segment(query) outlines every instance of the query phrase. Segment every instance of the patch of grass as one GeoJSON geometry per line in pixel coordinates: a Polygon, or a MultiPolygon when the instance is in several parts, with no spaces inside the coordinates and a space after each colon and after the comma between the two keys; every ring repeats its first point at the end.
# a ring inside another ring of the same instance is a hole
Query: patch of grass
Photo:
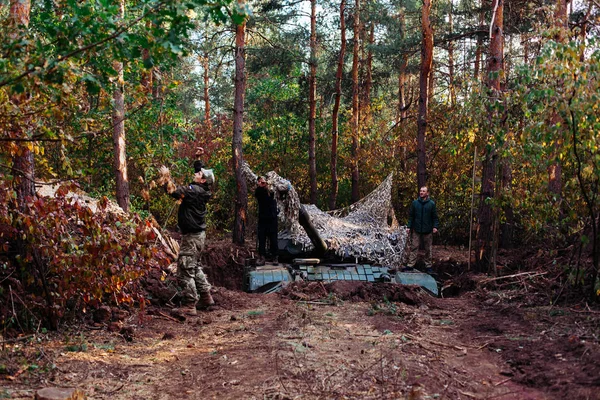
{"type": "Polygon", "coordinates": [[[73,352],[87,352],[88,348],[87,343],[85,343],[81,344],[67,345],[65,348],[66,351],[73,352]]]}
{"type": "Polygon", "coordinates": [[[94,343],[93,346],[97,349],[99,349],[109,351],[114,351],[115,349],[115,347],[113,343],[99,344],[94,343]]]}
{"type": "Polygon", "coordinates": [[[248,311],[247,314],[249,317],[253,317],[263,315],[264,313],[264,311],[262,310],[250,310],[252,311],[248,311]]]}
{"type": "Polygon", "coordinates": [[[382,304],[378,303],[373,303],[367,313],[370,317],[377,314],[381,314],[393,316],[397,316],[398,312],[397,307],[395,303],[391,302],[386,298],[384,297],[382,304]]]}

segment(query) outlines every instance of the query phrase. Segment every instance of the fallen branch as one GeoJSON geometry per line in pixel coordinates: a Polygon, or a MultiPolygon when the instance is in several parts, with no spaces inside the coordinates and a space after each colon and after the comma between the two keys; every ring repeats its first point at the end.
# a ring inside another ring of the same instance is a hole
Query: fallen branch
{"type": "Polygon", "coordinates": [[[335,305],[335,303],[331,301],[308,301],[300,300],[296,302],[299,303],[304,304],[323,305],[335,305]]]}
{"type": "Polygon", "coordinates": [[[163,313],[164,312],[158,311],[157,312],[158,316],[160,316],[172,321],[180,323],[178,322],[181,322],[177,319],[163,313]]]}
{"type": "Polygon", "coordinates": [[[14,343],[15,342],[25,341],[29,339],[34,337],[34,335],[27,335],[29,336],[17,337],[19,338],[14,338],[3,340],[0,344],[14,343]]]}
{"type": "Polygon", "coordinates": [[[446,347],[461,351],[465,353],[467,352],[467,348],[455,345],[448,344],[427,339],[424,338],[422,339],[410,334],[404,333],[402,335],[410,339],[418,342],[422,340],[439,346],[446,347]]]}
{"type": "Polygon", "coordinates": [[[482,284],[489,283],[495,281],[523,276],[535,277],[536,276],[546,275],[549,272],[524,272],[520,273],[509,275],[498,277],[485,279],[479,282],[482,284]]]}
{"type": "Polygon", "coordinates": [[[578,313],[585,313],[600,314],[600,311],[598,311],[592,310],[588,308],[588,310],[578,310],[571,308],[569,308],[570,311],[578,313]]]}

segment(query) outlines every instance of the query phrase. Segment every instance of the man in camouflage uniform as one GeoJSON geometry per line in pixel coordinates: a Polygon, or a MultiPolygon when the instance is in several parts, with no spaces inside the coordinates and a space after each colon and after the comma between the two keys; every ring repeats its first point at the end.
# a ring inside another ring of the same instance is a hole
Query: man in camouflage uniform
{"type": "Polygon", "coordinates": [[[205,246],[206,232],[206,224],[205,220],[207,211],[206,204],[211,196],[210,186],[213,182],[213,175],[199,166],[195,170],[194,179],[189,185],[177,186],[171,183],[167,188],[167,192],[176,199],[181,200],[178,212],[178,223],[182,236],[178,260],[178,281],[181,288],[181,307],[172,311],[177,314],[197,315],[196,308],[205,309],[215,304],[210,292],[211,287],[201,267],[200,258],[205,246]]]}

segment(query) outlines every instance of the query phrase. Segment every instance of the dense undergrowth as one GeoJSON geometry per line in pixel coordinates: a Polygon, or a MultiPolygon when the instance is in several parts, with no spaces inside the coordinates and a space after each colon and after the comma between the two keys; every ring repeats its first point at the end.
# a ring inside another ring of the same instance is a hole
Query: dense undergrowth
{"type": "Polygon", "coordinates": [[[165,267],[171,260],[157,245],[157,238],[151,221],[111,209],[107,197],[98,201],[96,210],[78,200],[73,186],[61,186],[53,197],[35,197],[19,207],[11,190],[5,187],[0,192],[0,229],[1,235],[0,276],[0,326],[7,337],[12,333],[35,330],[41,327],[56,328],[66,320],[79,317],[90,310],[104,304],[145,306],[146,300],[139,280],[151,270],[165,267]]]}

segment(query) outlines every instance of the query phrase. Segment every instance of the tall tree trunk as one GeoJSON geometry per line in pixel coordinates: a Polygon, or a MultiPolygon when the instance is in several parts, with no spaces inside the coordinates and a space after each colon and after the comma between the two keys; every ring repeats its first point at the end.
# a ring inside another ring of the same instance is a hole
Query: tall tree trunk
{"type": "MultiPolygon", "coordinates": [[[[564,42],[567,38],[568,21],[567,12],[567,0],[557,0],[554,15],[554,26],[556,30],[555,39],[558,42],[564,42]]],[[[555,203],[561,208],[562,186],[562,165],[558,162],[554,162],[549,166],[548,171],[549,178],[548,185],[549,192],[553,194],[555,203]]],[[[550,125],[555,126],[562,122],[560,117],[557,112],[554,112],[550,118],[550,125]]],[[[556,152],[560,151],[561,142],[557,136],[557,139],[554,143],[554,147],[556,152]]]]}
{"type": "Polygon", "coordinates": [[[360,91],[358,75],[359,63],[360,39],[360,0],[355,0],[355,6],[353,22],[353,52],[352,75],[352,105],[351,128],[352,134],[351,157],[351,172],[352,176],[351,193],[351,201],[354,203],[360,199],[359,190],[359,127],[359,99],[360,91]]]}
{"type": "Polygon", "coordinates": [[[310,0],[311,6],[311,16],[310,23],[311,27],[310,34],[309,87],[309,150],[308,148],[309,164],[310,194],[310,204],[317,204],[317,181],[316,158],[316,134],[315,130],[316,112],[316,65],[317,61],[316,46],[316,0],[310,0]]]}
{"type": "Polygon", "coordinates": [[[407,119],[408,113],[408,107],[406,103],[407,89],[407,76],[408,56],[406,55],[402,55],[398,79],[398,108],[397,123],[401,123],[407,119]]]}
{"type": "Polygon", "coordinates": [[[329,207],[331,211],[336,208],[338,189],[337,160],[337,155],[339,128],[338,127],[339,123],[338,118],[342,92],[341,87],[341,83],[343,75],[343,71],[346,46],[345,17],[345,0],[341,0],[340,5],[340,25],[341,41],[337,67],[335,87],[335,100],[332,115],[332,132],[331,155],[330,168],[331,166],[331,191],[329,199],[329,207]]]}
{"type": "MultiPolygon", "coordinates": [[[[232,158],[236,182],[235,209],[233,233],[233,242],[242,246],[245,242],[245,230],[247,219],[247,198],[248,194],[247,185],[242,171],[243,161],[242,143],[243,139],[243,120],[245,89],[246,78],[245,75],[245,40],[246,18],[242,23],[236,26],[235,47],[235,92],[234,105],[233,128],[232,150],[233,154],[232,158]]],[[[240,9],[244,9],[244,2],[239,1],[240,9]]]]}
{"type": "Polygon", "coordinates": [[[210,104],[209,89],[209,55],[208,51],[205,51],[202,57],[203,74],[204,94],[204,106],[205,104],[204,121],[205,129],[209,131],[212,129],[212,123],[210,113],[211,108],[210,104]]]}
{"type": "MultiPolygon", "coordinates": [[[[34,155],[26,143],[19,147],[19,152],[13,157],[14,181],[15,189],[19,206],[23,208],[28,198],[35,195],[34,176],[35,176],[34,165],[34,155]]],[[[10,0],[9,18],[11,27],[14,33],[11,36],[17,41],[22,29],[27,29],[29,25],[30,19],[31,4],[29,0],[10,0]]],[[[14,136],[18,138],[23,138],[30,137],[29,128],[29,117],[23,116],[20,121],[16,121],[12,128],[15,131],[14,136]]],[[[19,108],[27,101],[27,93],[16,93],[11,95],[10,100],[12,104],[19,108]]],[[[26,114],[21,111],[21,115],[26,114]]]]}
{"type": "Polygon", "coordinates": [[[479,81],[480,69],[483,50],[483,39],[482,32],[485,28],[484,27],[484,22],[485,14],[483,4],[484,0],[480,0],[479,23],[479,32],[477,36],[476,45],[475,59],[474,66],[474,77],[476,81],[479,81]]]}
{"type": "Polygon", "coordinates": [[[429,73],[428,92],[428,96],[427,94],[428,100],[428,105],[432,103],[434,98],[435,82],[435,74],[434,63],[432,59],[432,61],[431,68],[429,73]]]}
{"type": "Polygon", "coordinates": [[[529,63],[529,49],[530,45],[529,43],[528,34],[524,32],[520,34],[521,41],[521,45],[523,49],[523,63],[526,65],[530,64],[529,63]]]}
{"type": "MultiPolygon", "coordinates": [[[[448,65],[449,83],[450,103],[451,107],[454,107],[456,103],[456,96],[454,70],[454,44],[453,40],[450,40],[448,46],[448,65]]],[[[453,32],[453,4],[451,0],[449,3],[448,21],[449,23],[450,34],[454,33],[453,32]]]]}
{"type": "MultiPolygon", "coordinates": [[[[119,61],[113,61],[113,67],[117,73],[116,79],[114,85],[113,101],[114,101],[112,117],[113,129],[114,159],[114,164],[116,179],[116,199],[118,204],[125,212],[129,211],[130,197],[126,153],[125,118],[124,91],[124,79],[123,62],[119,61]]],[[[120,4],[119,19],[123,21],[125,10],[125,1],[121,0],[120,4]]]]}
{"type": "MultiPolygon", "coordinates": [[[[399,71],[398,82],[398,114],[396,118],[397,125],[407,119],[408,106],[406,104],[407,74],[408,60],[409,56],[406,54],[402,54],[399,71]]],[[[404,40],[406,30],[404,9],[398,14],[399,32],[400,40],[404,40]]]]}
{"type": "Polygon", "coordinates": [[[363,96],[363,100],[360,113],[363,121],[363,129],[367,130],[370,128],[371,120],[371,92],[373,84],[372,76],[373,56],[374,34],[374,22],[371,21],[369,25],[368,45],[365,69],[364,91],[363,96]]]}
{"type": "Polygon", "coordinates": [[[422,10],[422,35],[423,39],[422,44],[421,58],[420,77],[419,84],[420,88],[419,101],[419,106],[417,122],[417,180],[418,188],[426,185],[427,178],[426,163],[426,151],[425,140],[428,121],[429,79],[431,73],[433,60],[433,32],[430,21],[431,0],[424,0],[422,10]]]}
{"type": "MultiPolygon", "coordinates": [[[[489,200],[495,197],[497,158],[497,152],[494,143],[487,143],[483,163],[482,184],[478,214],[479,224],[477,233],[476,262],[476,270],[483,272],[491,272],[495,264],[495,259],[497,248],[497,219],[495,211],[489,200]]],[[[487,68],[488,77],[486,81],[491,93],[490,104],[498,100],[501,84],[501,72],[503,68],[503,48],[504,44],[503,25],[503,8],[504,0],[494,0],[494,11],[492,16],[490,49],[490,53],[487,68]]],[[[489,112],[490,126],[494,123],[494,111],[490,108],[489,112]]]]}

